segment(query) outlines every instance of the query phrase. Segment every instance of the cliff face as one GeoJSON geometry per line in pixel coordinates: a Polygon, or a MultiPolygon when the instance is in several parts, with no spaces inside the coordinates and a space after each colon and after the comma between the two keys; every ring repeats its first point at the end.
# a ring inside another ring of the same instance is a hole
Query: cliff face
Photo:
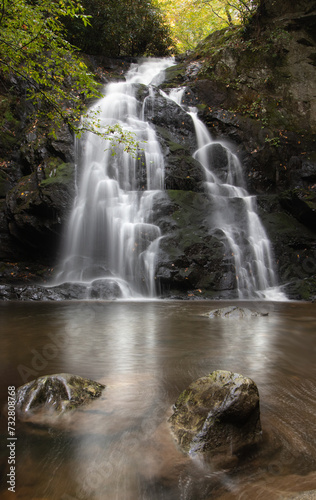
{"type": "MultiPolygon", "coordinates": [[[[281,2],[265,0],[254,18],[245,29],[231,28],[212,34],[190,55],[180,58],[178,64],[167,71],[164,88],[186,86],[185,102],[199,107],[199,115],[214,137],[228,141],[242,161],[249,192],[257,195],[259,212],[272,243],[277,262],[279,276],[291,298],[308,299],[316,296],[316,155],[315,151],[316,127],[316,68],[315,30],[316,10],[314,2],[303,0],[281,2]]],[[[47,278],[56,260],[62,231],[74,194],[73,140],[66,130],[59,133],[57,140],[49,139],[41,128],[27,121],[28,109],[20,94],[21,105],[6,94],[3,87],[2,93],[5,100],[0,138],[0,244],[0,279],[2,283],[32,282],[47,278]]],[[[190,289],[203,289],[216,296],[234,288],[233,277],[228,271],[217,238],[210,238],[202,232],[205,216],[202,174],[199,165],[191,156],[195,146],[191,122],[171,106],[167,111],[158,97],[153,121],[166,157],[166,194],[157,202],[156,221],[165,235],[158,262],[158,274],[164,289],[191,295],[190,289]]]]}
{"type": "Polygon", "coordinates": [[[193,102],[199,102],[200,117],[208,126],[214,137],[229,140],[242,160],[247,177],[249,191],[257,195],[260,214],[273,245],[278,264],[279,275],[282,283],[291,283],[288,288],[296,298],[308,298],[315,290],[316,255],[315,240],[316,218],[316,155],[315,151],[316,125],[316,57],[315,36],[316,6],[314,1],[302,0],[297,2],[265,0],[261,4],[259,11],[246,28],[230,28],[212,34],[198,46],[193,53],[180,60],[178,66],[170,69],[165,85],[186,85],[188,98],[193,102]]]}

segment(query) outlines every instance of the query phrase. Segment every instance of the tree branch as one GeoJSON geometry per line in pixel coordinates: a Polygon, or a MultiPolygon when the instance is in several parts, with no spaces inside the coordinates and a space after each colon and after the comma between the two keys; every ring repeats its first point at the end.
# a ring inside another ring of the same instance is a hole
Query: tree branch
{"type": "Polygon", "coordinates": [[[32,87],[35,88],[38,93],[43,96],[46,102],[55,110],[56,114],[62,118],[63,122],[67,124],[72,131],[77,131],[78,129],[71,122],[69,118],[56,103],[53,99],[51,99],[47,93],[43,90],[40,87],[35,81],[31,79],[26,75],[19,69],[13,65],[6,62],[0,59],[1,64],[3,64],[16,74],[18,75],[32,87]]]}
{"type": "Polygon", "coordinates": [[[228,21],[230,20],[224,18],[217,13],[211,5],[210,6],[210,7],[212,11],[217,17],[225,22],[229,25],[232,23],[228,21]]]}

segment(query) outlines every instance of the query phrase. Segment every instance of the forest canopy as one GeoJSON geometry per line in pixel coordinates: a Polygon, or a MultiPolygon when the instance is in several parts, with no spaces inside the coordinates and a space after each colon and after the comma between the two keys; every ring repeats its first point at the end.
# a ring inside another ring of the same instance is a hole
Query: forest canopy
{"type": "Polygon", "coordinates": [[[236,24],[246,24],[257,8],[260,0],[155,0],[161,8],[167,19],[171,29],[171,35],[178,51],[181,52],[194,49],[200,41],[212,32],[236,24]]]}
{"type": "Polygon", "coordinates": [[[173,48],[173,44],[170,34],[171,30],[159,5],[150,0],[80,0],[85,12],[89,17],[90,23],[83,26],[80,20],[69,19],[65,22],[68,40],[84,52],[89,54],[115,57],[122,56],[168,56],[173,48]]]}

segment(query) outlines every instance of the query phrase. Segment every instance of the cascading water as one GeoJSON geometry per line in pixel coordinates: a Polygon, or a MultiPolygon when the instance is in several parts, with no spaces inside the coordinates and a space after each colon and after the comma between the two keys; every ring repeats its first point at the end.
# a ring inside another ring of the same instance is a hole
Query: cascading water
{"type": "MultiPolygon", "coordinates": [[[[154,128],[148,122],[154,97],[152,86],[163,82],[163,70],[174,64],[172,59],[148,60],[140,65],[133,65],[126,76],[126,81],[107,85],[105,97],[96,105],[100,111],[101,123],[105,126],[119,123],[124,130],[134,133],[140,147],[140,153],[135,158],[118,146],[114,156],[105,141],[91,133],[86,134],[82,146],[82,159],[77,194],[67,232],[62,264],[56,279],[57,283],[68,282],[86,283],[87,287],[101,278],[103,283],[118,286],[122,297],[157,296],[155,277],[156,258],[162,234],[159,227],[152,223],[153,202],[164,187],[164,158],[154,128]],[[141,106],[136,95],[140,90],[139,84],[149,85],[149,94],[141,106]]],[[[174,89],[167,94],[160,90],[161,95],[175,102],[191,116],[195,127],[198,148],[194,154],[195,159],[200,163],[205,173],[205,187],[211,201],[210,228],[223,243],[226,249],[225,258],[231,267],[232,262],[239,298],[268,298],[280,301],[286,297],[277,289],[269,242],[255,209],[255,198],[247,193],[240,163],[224,142],[213,141],[205,125],[200,121],[194,108],[185,109],[181,104],[184,89],[174,89]]]]}
{"type": "MultiPolygon", "coordinates": [[[[222,232],[223,240],[227,242],[234,264],[236,283],[239,298],[269,298],[275,300],[282,300],[286,298],[277,285],[272,253],[270,242],[256,212],[256,197],[248,194],[246,188],[241,164],[236,155],[232,153],[225,143],[213,140],[205,125],[199,120],[196,108],[189,108],[187,112],[192,118],[195,128],[198,147],[193,156],[204,167],[206,191],[213,202],[212,225],[217,233],[222,232]]],[[[168,97],[184,109],[182,105],[182,100],[185,88],[171,90],[168,97]]]]}
{"type": "Polygon", "coordinates": [[[78,282],[88,284],[99,278],[119,285],[123,297],[143,295],[152,297],[156,295],[156,286],[154,277],[155,257],[160,236],[160,229],[151,223],[152,201],[158,191],[164,188],[164,159],[154,129],[144,119],[144,114],[136,98],[137,84],[159,84],[163,78],[163,70],[174,63],[171,58],[157,61],[148,61],[140,65],[133,65],[126,76],[126,81],[107,85],[105,97],[96,105],[100,112],[101,123],[105,126],[119,123],[124,130],[135,134],[135,140],[139,141],[140,151],[138,157],[133,157],[118,146],[114,156],[109,146],[99,137],[91,133],[85,135],[83,147],[83,157],[77,195],[67,231],[63,262],[60,271],[55,278],[57,282],[78,282]],[[139,178],[142,171],[143,179],[139,178]]]}

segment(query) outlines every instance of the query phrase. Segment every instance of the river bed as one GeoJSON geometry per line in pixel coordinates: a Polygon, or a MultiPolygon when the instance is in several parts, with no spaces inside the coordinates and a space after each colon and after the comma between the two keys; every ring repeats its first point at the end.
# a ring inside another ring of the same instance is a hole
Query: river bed
{"type": "MultiPolygon", "coordinates": [[[[1,407],[6,403],[8,386],[18,386],[37,377],[49,374],[67,372],[96,380],[106,385],[103,395],[86,408],[49,422],[40,419],[36,424],[19,423],[17,427],[16,456],[16,499],[21,500],[185,500],[276,499],[289,497],[296,492],[316,489],[316,304],[297,302],[237,302],[242,305],[270,314],[264,316],[240,319],[207,318],[204,314],[227,303],[203,301],[86,301],[82,302],[34,303],[4,302],[0,304],[1,407]],[[170,433],[167,421],[177,396],[194,380],[218,368],[241,373],[253,379],[259,387],[263,441],[258,451],[231,469],[224,470],[184,455],[178,450],[170,433]]],[[[8,471],[7,428],[6,413],[1,416],[1,499],[13,498],[4,478],[8,471]]]]}

